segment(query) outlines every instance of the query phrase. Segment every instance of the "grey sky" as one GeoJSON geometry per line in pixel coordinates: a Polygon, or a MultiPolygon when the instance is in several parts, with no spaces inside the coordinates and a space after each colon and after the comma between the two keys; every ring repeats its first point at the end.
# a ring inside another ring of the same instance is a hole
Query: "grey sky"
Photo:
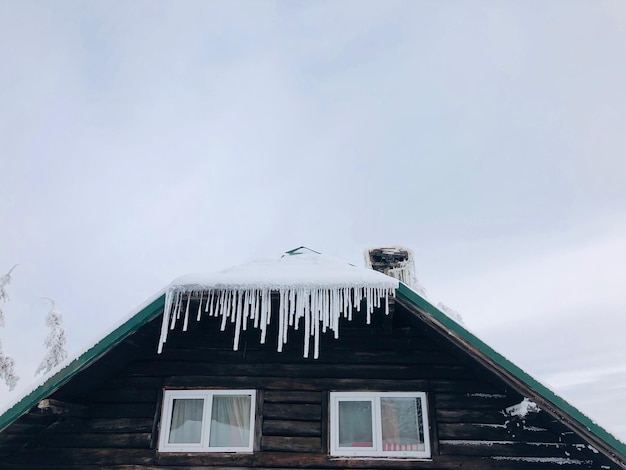
{"type": "MultiPolygon", "coordinates": [[[[0,271],[5,272],[18,262],[6,310],[7,326],[0,332],[5,352],[15,357],[25,386],[43,355],[45,296],[54,298],[65,319],[72,352],[175,277],[188,272],[211,271],[302,245],[361,264],[363,247],[401,243],[415,250],[419,277],[435,302],[442,301],[462,313],[469,327],[542,380],[552,380],[557,390],[626,440],[626,414],[613,391],[598,401],[598,388],[626,390],[626,355],[619,336],[625,328],[626,223],[626,4],[621,1],[322,1],[312,2],[0,1],[0,271]],[[593,375],[597,387],[585,388],[593,375]]],[[[10,395],[0,386],[0,401],[10,395]]]]}

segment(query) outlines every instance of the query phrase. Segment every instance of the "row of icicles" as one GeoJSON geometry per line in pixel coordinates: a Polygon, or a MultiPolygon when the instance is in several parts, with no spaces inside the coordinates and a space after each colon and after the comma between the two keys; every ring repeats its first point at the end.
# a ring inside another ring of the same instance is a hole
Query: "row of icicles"
{"type": "Polygon", "coordinates": [[[186,332],[190,319],[195,315],[196,321],[200,321],[203,314],[212,317],[221,317],[220,331],[224,331],[228,322],[235,324],[233,350],[238,350],[241,331],[246,331],[250,324],[261,332],[260,343],[265,344],[267,327],[271,323],[273,314],[277,315],[278,327],[277,349],[280,353],[287,341],[289,327],[298,330],[304,323],[304,357],[309,358],[310,338],[314,340],[314,358],[319,358],[319,335],[329,330],[334,332],[334,337],[339,338],[339,320],[341,316],[352,321],[353,309],[360,312],[362,300],[365,299],[366,320],[369,325],[374,309],[381,306],[381,300],[385,301],[385,314],[389,314],[389,296],[395,296],[395,289],[390,287],[288,288],[278,290],[279,302],[278,312],[272,312],[271,305],[272,292],[277,290],[256,288],[212,290],[192,289],[185,286],[170,288],[166,294],[164,314],[158,348],[160,354],[167,339],[168,331],[173,330],[179,320],[183,322],[182,330],[186,332]],[[192,298],[199,298],[198,311],[190,311],[192,298]]]}

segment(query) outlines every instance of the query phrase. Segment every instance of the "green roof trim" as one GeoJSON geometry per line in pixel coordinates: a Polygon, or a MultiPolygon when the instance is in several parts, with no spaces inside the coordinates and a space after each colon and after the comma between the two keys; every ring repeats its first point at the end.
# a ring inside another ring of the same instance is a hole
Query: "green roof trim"
{"type": "Polygon", "coordinates": [[[587,428],[591,433],[608,444],[626,457],[626,445],[565,400],[493,349],[461,325],[453,320],[440,310],[401,282],[397,292],[397,297],[413,304],[432,317],[450,331],[466,341],[491,360],[503,368],[543,398],[587,428]]]}
{"type": "Polygon", "coordinates": [[[297,255],[302,254],[301,251],[304,250],[317,254],[322,254],[305,246],[301,246],[296,248],[289,250],[284,253],[287,255],[297,255]]]}
{"type": "Polygon", "coordinates": [[[103,338],[93,346],[49,378],[45,382],[23,398],[0,416],[0,432],[27,411],[66,383],[73,377],[102,356],[116,345],[136,331],[144,324],[158,316],[163,310],[166,296],[162,294],[153,301],[141,309],[128,320],[103,338]]]}

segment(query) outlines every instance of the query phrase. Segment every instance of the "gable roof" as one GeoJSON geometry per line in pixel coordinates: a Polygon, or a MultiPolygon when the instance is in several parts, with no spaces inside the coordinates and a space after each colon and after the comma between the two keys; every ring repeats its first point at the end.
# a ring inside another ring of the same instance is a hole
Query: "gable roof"
{"type": "MultiPolygon", "coordinates": [[[[401,282],[395,292],[397,301],[432,327],[443,334],[481,363],[494,371],[538,404],[541,408],[564,421],[585,437],[596,447],[626,469],[626,445],[566,401],[493,349],[464,327],[453,320],[444,313],[406,285],[401,282]]],[[[0,432],[41,401],[53,393],[116,346],[143,326],[163,313],[166,308],[166,294],[164,290],[131,315],[128,319],[35,388],[20,399],[0,416],[0,432]]],[[[297,254],[295,249],[287,254],[297,254]]]]}
{"type": "Polygon", "coordinates": [[[416,307],[424,313],[420,317],[436,329],[446,333],[478,360],[489,366],[510,382],[517,383],[526,393],[531,392],[531,398],[538,403],[541,408],[565,420],[581,434],[590,439],[593,443],[618,459],[626,469],[626,445],[579,410],[489,346],[467,329],[453,320],[440,310],[404,284],[400,284],[397,293],[397,299],[408,307],[416,307]]]}

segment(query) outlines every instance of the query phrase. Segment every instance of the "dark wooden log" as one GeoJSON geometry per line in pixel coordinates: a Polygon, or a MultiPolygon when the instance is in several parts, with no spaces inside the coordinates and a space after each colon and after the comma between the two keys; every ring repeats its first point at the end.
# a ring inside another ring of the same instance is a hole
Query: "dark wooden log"
{"type": "Polygon", "coordinates": [[[177,361],[139,361],[128,367],[128,372],[132,375],[161,375],[165,376],[182,375],[207,375],[219,377],[228,376],[262,377],[271,375],[277,377],[328,378],[365,378],[395,380],[410,379],[417,377],[435,379],[442,382],[446,379],[459,379],[472,380],[472,373],[465,366],[447,365],[415,364],[411,365],[388,365],[384,366],[364,364],[337,364],[321,368],[319,364],[223,364],[206,361],[177,361]]]}
{"type": "Polygon", "coordinates": [[[292,452],[315,453],[321,453],[321,439],[318,437],[295,437],[273,436],[263,436],[261,443],[261,450],[266,451],[281,451],[292,452]]]}
{"type": "MultiPolygon", "coordinates": [[[[40,449],[29,449],[3,463],[5,469],[14,469],[41,468],[42,457],[47,458],[47,468],[84,469],[105,469],[109,468],[117,470],[176,469],[192,470],[209,469],[215,470],[242,469],[289,469],[300,468],[312,470],[319,469],[407,469],[421,468],[436,470],[446,469],[459,470],[563,470],[564,466],[553,462],[514,460],[497,460],[491,457],[471,456],[436,456],[429,460],[400,460],[352,459],[332,458],[326,455],[317,453],[277,452],[266,452],[247,455],[187,453],[158,454],[149,450],[127,450],[119,451],[103,449],[57,449],[54,455],[50,457],[40,449]]],[[[582,464],[571,466],[577,469],[595,468],[581,460],[582,464]]]]}
{"type": "Polygon", "coordinates": [[[465,422],[461,423],[438,423],[438,430],[440,439],[482,440],[510,440],[514,439],[529,442],[541,442],[550,443],[559,442],[559,436],[544,430],[539,430],[533,431],[524,429],[523,425],[518,426],[514,424],[469,423],[465,422]]]}
{"type": "Polygon", "coordinates": [[[148,404],[139,403],[135,404],[119,403],[113,404],[105,403],[91,408],[91,416],[95,418],[153,418],[156,410],[156,403],[148,404]]]}
{"type": "Polygon", "coordinates": [[[458,409],[452,409],[436,408],[436,417],[438,422],[443,423],[459,423],[464,422],[479,423],[504,424],[506,420],[505,415],[499,410],[480,410],[458,409]]]}
{"type": "Polygon", "coordinates": [[[112,449],[148,449],[150,446],[151,433],[98,433],[98,434],[84,433],[71,435],[63,434],[50,434],[46,436],[45,445],[52,448],[79,448],[83,447],[88,448],[92,448],[97,446],[112,449]]]}
{"type": "MultiPolygon", "coordinates": [[[[185,361],[190,357],[199,358],[205,357],[215,363],[221,363],[244,362],[254,364],[274,362],[300,364],[303,360],[301,349],[279,353],[273,350],[247,350],[245,359],[242,351],[234,351],[226,349],[206,346],[202,347],[192,347],[188,345],[182,347],[171,347],[158,356],[146,350],[138,359],[147,360],[185,361]]],[[[330,346],[319,359],[313,360],[315,364],[329,364],[341,362],[349,352],[352,364],[444,364],[463,365],[462,360],[446,352],[438,350],[406,351],[403,355],[394,350],[375,352],[364,350],[354,350],[330,346]]]]}
{"type": "Polygon", "coordinates": [[[321,403],[322,397],[322,393],[318,392],[293,391],[291,390],[267,390],[264,395],[264,399],[265,403],[321,403]]]}
{"type": "Polygon", "coordinates": [[[321,423],[319,420],[315,421],[301,421],[273,420],[265,419],[262,426],[263,434],[267,436],[283,436],[306,437],[321,437],[321,423]]]}
{"type": "Polygon", "coordinates": [[[107,389],[103,389],[93,393],[90,397],[90,403],[125,403],[153,403],[157,398],[160,388],[123,388],[107,389]]]}
{"type": "Polygon", "coordinates": [[[94,418],[85,422],[85,431],[93,433],[151,433],[154,420],[153,418],[94,418]]]}
{"type": "Polygon", "coordinates": [[[498,412],[502,411],[507,407],[519,401],[518,396],[509,396],[497,393],[483,393],[479,392],[451,393],[442,392],[436,394],[436,400],[438,409],[460,409],[481,410],[486,409],[498,412]]]}
{"type": "Polygon", "coordinates": [[[265,420],[283,420],[312,421],[321,421],[321,405],[313,404],[286,404],[266,403],[263,409],[265,420]]]}
{"type": "Polygon", "coordinates": [[[471,440],[440,440],[440,450],[443,455],[463,455],[486,456],[523,457],[548,458],[571,458],[588,459],[593,457],[588,448],[563,443],[523,442],[511,440],[507,441],[471,440]]]}
{"type": "Polygon", "coordinates": [[[266,390],[283,390],[296,389],[300,391],[325,391],[330,390],[345,391],[363,390],[361,391],[375,390],[420,391],[429,390],[429,380],[412,380],[358,379],[339,379],[300,378],[296,380],[283,377],[248,377],[244,376],[234,377],[218,377],[194,375],[186,376],[171,376],[163,378],[164,386],[174,388],[202,388],[221,387],[244,388],[258,388],[266,390]]]}

